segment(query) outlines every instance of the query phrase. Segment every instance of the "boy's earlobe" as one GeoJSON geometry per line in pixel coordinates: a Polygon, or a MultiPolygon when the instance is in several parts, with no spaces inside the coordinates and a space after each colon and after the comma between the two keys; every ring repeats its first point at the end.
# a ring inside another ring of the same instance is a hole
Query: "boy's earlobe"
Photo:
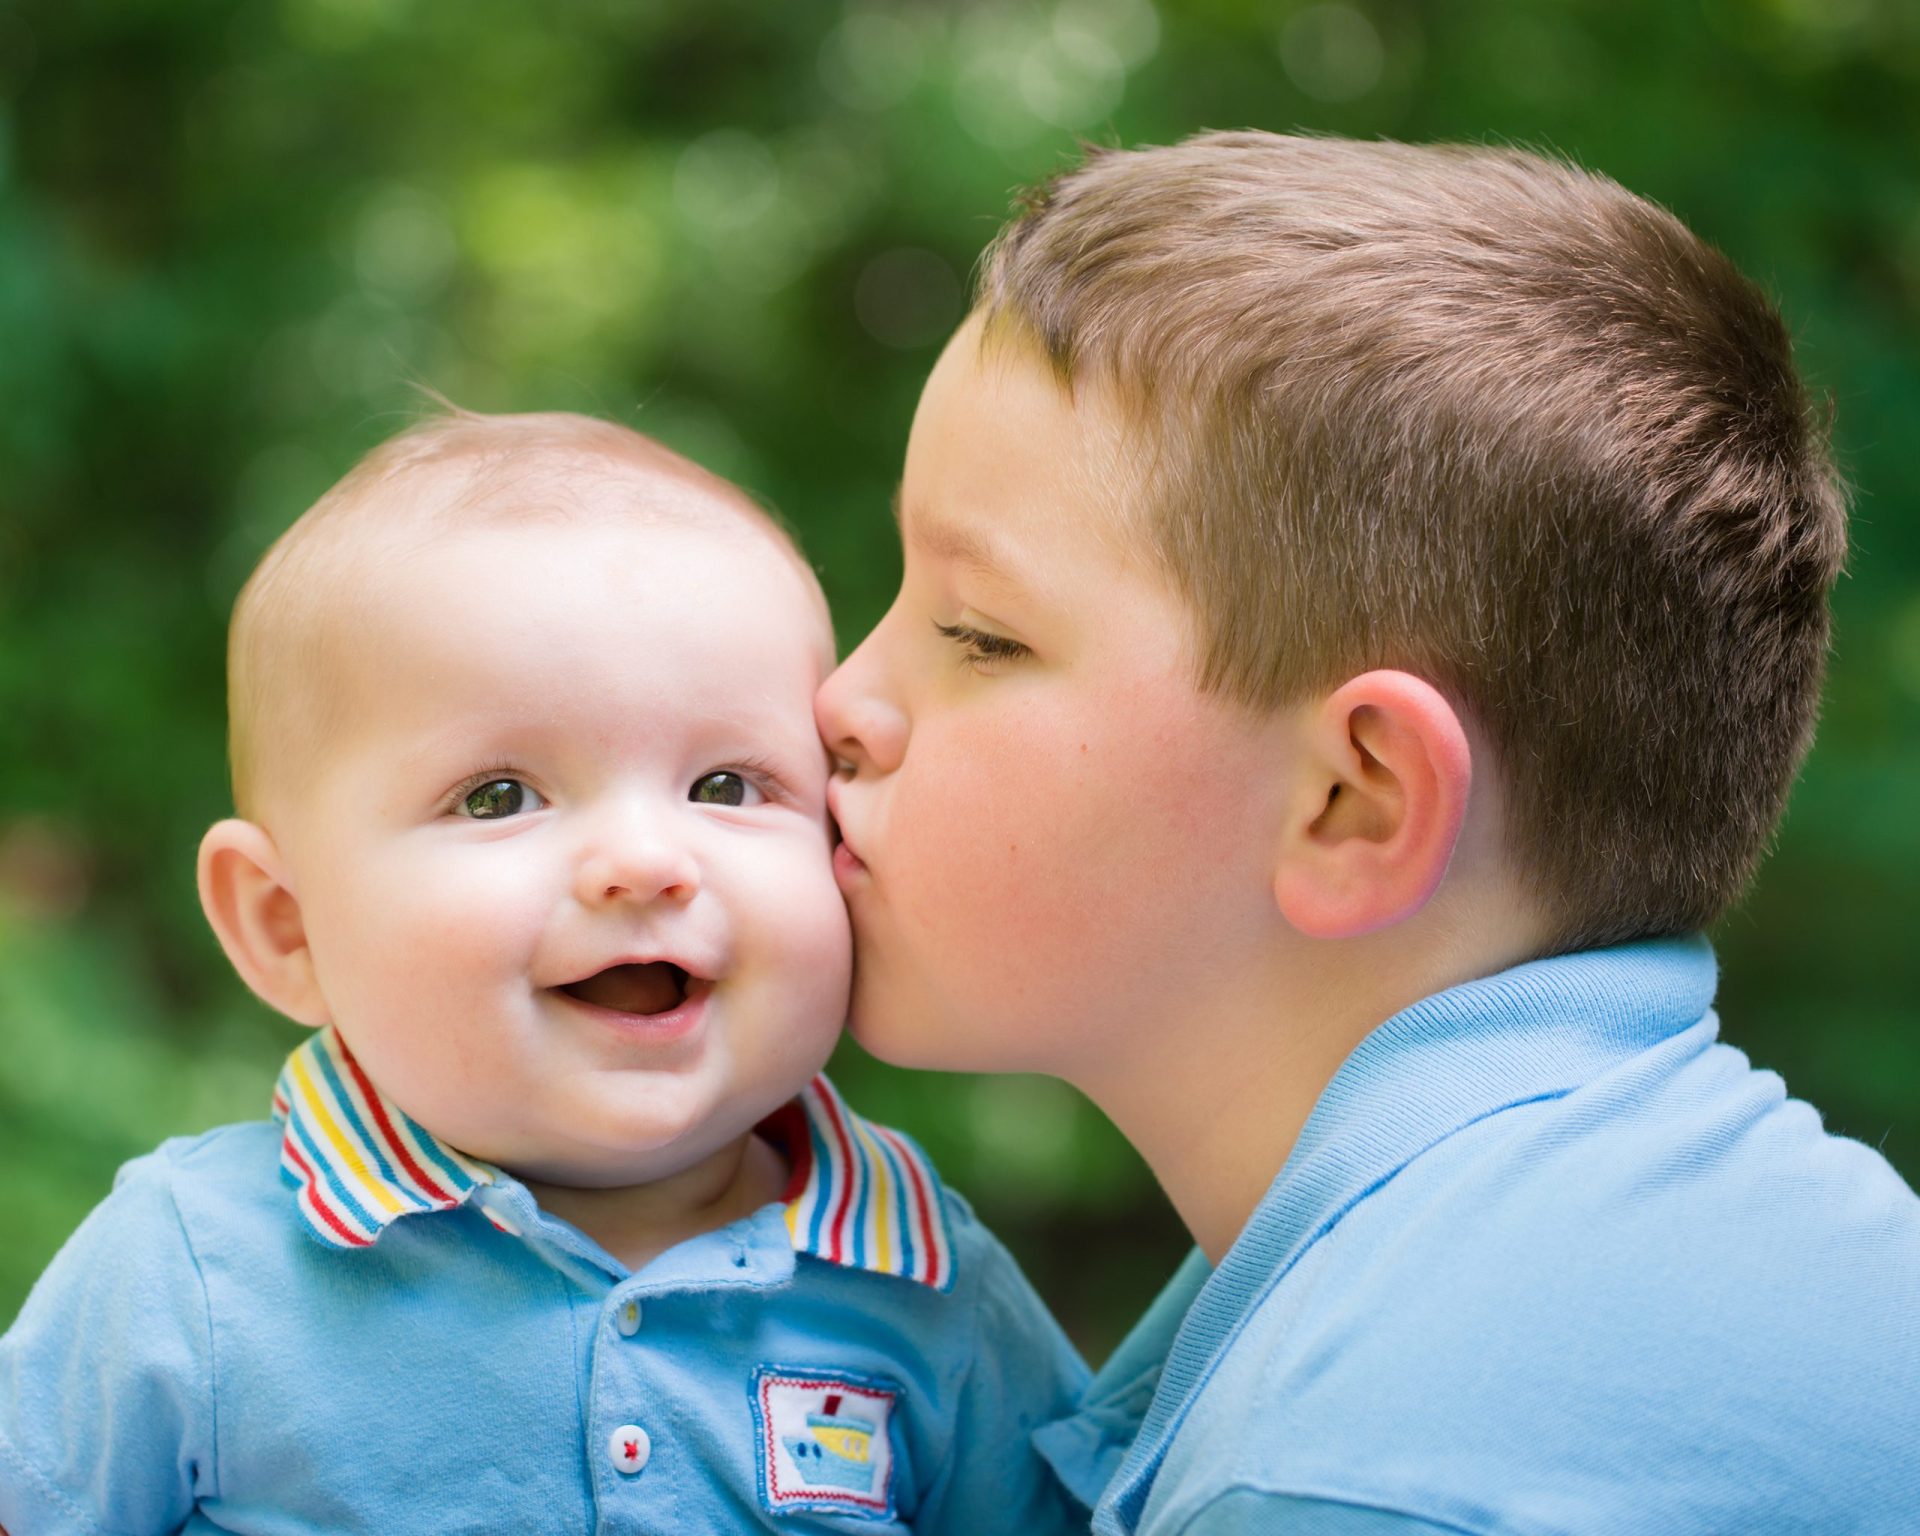
{"type": "Polygon", "coordinates": [[[1472,779],[1471,747],[1458,714],[1437,688],[1412,674],[1385,670],[1355,676],[1313,710],[1303,749],[1301,797],[1286,827],[1274,891],[1281,913],[1296,930],[1315,938],[1353,938],[1400,921],[1424,907],[1441,883],[1461,833],[1472,779]]]}
{"type": "Polygon", "coordinates": [[[198,887],[203,909],[225,953],[247,986],[271,1007],[295,1021],[316,1027],[330,1022],[330,1014],[319,988],[297,898],[285,882],[282,861],[270,834],[253,822],[230,818],[214,824],[201,840],[198,862],[198,887]]]}

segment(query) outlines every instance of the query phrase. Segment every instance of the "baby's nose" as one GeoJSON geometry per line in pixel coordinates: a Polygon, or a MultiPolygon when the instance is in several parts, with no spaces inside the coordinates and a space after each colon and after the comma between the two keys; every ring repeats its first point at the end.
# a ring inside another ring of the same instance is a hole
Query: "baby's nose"
{"type": "Polygon", "coordinates": [[[686,844],[660,829],[628,826],[608,833],[580,860],[575,879],[575,898],[589,906],[623,902],[642,903],[658,899],[686,902],[696,894],[700,885],[699,866],[686,844]]]}

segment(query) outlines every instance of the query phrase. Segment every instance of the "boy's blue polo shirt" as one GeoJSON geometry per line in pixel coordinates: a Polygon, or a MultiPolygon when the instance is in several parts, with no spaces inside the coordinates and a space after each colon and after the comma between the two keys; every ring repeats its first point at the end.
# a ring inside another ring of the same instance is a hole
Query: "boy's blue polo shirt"
{"type": "Polygon", "coordinates": [[[1715,1037],[1713,957],[1704,941],[1676,939],[1536,962],[1430,997],[1378,1027],[1336,1074],[1251,1222],[1215,1271],[1196,1254],[1097,1378],[1079,1414],[1041,1430],[1038,1443],[1095,1512],[1100,1536],[1225,1536],[1229,1533],[1493,1533],[1909,1532],[1920,1530],[1920,1201],[1874,1150],[1823,1132],[1817,1114],[1715,1037]]]}
{"type": "Polygon", "coordinates": [[[763,1129],[786,1144],[796,1175],[785,1202],[677,1246],[633,1274],[575,1227],[541,1212],[523,1185],[444,1146],[377,1093],[331,1030],[294,1053],[275,1099],[284,1122],[229,1126],[135,1160],[51,1265],[0,1345],[0,1526],[17,1535],[167,1532],[633,1532],[786,1531],[1057,1532],[1086,1526],[1029,1444],[1032,1427],[1070,1409],[1085,1370],[1010,1258],[907,1139],[852,1114],[822,1078],[763,1129]]]}

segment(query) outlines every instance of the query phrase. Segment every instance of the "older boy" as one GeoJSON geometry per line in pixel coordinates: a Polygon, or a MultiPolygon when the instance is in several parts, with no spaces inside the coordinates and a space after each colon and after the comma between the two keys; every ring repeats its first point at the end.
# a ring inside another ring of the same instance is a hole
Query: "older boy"
{"type": "Polygon", "coordinates": [[[1845,512],[1778,319],[1753,287],[1670,217],[1600,178],[1517,152],[1246,135],[1092,157],[1035,198],[989,253],[978,306],[940,359],[915,418],[898,510],[906,568],[895,606],[820,694],[822,733],[845,767],[830,790],[857,947],[852,1027],[880,1055],[917,1066],[1053,1072],[1085,1090],[1145,1153],[1201,1248],[1044,1447],[1103,1533],[1909,1530],[1920,1506],[1920,1203],[1873,1150],[1823,1133],[1815,1113],[1715,1038],[1713,955],[1697,933],[1733,900],[1764,848],[1812,731],[1845,512]]]}
{"type": "Polygon", "coordinates": [[[576,416],[456,416],[408,432],[371,455],[276,545],[237,604],[231,647],[235,817],[205,835],[199,878],[207,915],[241,976],[271,1006],[317,1031],[282,1072],[272,1121],[227,1127],[140,1158],[55,1261],[0,1347],[0,1523],[19,1536],[43,1533],[843,1530],[1056,1531],[1076,1517],[1027,1443],[1034,1423],[1068,1409],[1082,1368],[1009,1259],[903,1137],[853,1115],[818,1073],[842,1027],[850,957],[844,908],[829,871],[826,766],[810,707],[832,645],[818,586],[784,535],[737,491],[630,431],[576,416]]]}

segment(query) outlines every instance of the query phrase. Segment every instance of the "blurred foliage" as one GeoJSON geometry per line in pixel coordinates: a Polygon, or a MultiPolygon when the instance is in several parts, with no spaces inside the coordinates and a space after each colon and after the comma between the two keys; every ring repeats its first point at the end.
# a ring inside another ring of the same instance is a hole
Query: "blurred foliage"
{"type": "MultiPolygon", "coordinates": [[[[1909,1174],[1920,1173],[1920,1035],[1914,1027],[1920,763],[1920,465],[1908,436],[1920,398],[1920,9],[1907,0],[1245,0],[747,4],[742,0],[464,0],[96,0],[0,6],[0,745],[9,791],[0,813],[1,1320],[124,1159],[168,1134],[261,1113],[273,1070],[297,1033],[247,998],[201,925],[190,878],[198,833],[224,810],[221,659],[226,608],[258,553],[339,471],[416,410],[415,380],[478,409],[577,408],[627,419],[755,489],[799,526],[850,640],[882,612],[898,573],[887,504],[917,392],[1012,190],[1069,160],[1077,136],[1131,144],[1244,125],[1423,138],[1503,139],[1561,150],[1668,204],[1778,294],[1810,377],[1836,399],[1838,444],[1859,499],[1825,727],[1760,891],[1721,931],[1727,1035],[1909,1174]]],[[[1102,1353],[1184,1246],[1150,1179],[1105,1122],[1055,1083],[903,1075],[846,1051],[835,1070],[863,1108],[911,1127],[1012,1242],[1089,1351],[1102,1353]]]]}

